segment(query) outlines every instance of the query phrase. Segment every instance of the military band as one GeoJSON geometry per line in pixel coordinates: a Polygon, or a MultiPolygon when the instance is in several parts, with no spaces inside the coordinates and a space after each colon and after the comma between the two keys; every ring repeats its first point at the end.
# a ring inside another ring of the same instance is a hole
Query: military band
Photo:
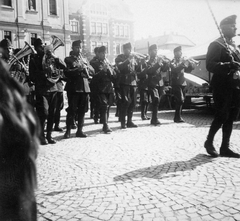
{"type": "MultiPolygon", "coordinates": [[[[27,44],[25,49],[14,49],[9,39],[4,39],[0,42],[1,58],[9,65],[10,73],[22,87],[29,102],[34,106],[41,125],[40,141],[42,145],[57,143],[52,137],[52,130],[63,132],[60,123],[61,111],[64,106],[64,99],[63,90],[67,93],[68,106],[66,120],[66,130],[63,137],[66,139],[71,137],[71,131],[74,127],[76,121],[77,126],[76,137],[86,138],[87,136],[83,131],[85,114],[88,110],[90,101],[90,117],[94,119],[94,123],[103,123],[102,132],[107,133],[112,132],[108,122],[110,108],[115,102],[116,106],[116,114],[121,124],[121,129],[138,127],[133,121],[133,114],[137,99],[137,92],[140,96],[141,120],[150,120],[150,124],[156,126],[161,124],[158,118],[158,111],[161,97],[164,93],[164,84],[162,74],[168,71],[170,78],[170,86],[175,105],[175,113],[173,119],[175,123],[183,123],[182,110],[185,99],[185,90],[187,83],[183,73],[191,73],[197,63],[183,56],[181,45],[173,49],[174,59],[172,60],[158,54],[158,48],[156,44],[149,46],[148,55],[142,55],[132,51],[132,45],[129,41],[123,45],[123,53],[118,55],[115,60],[115,64],[111,65],[106,56],[108,49],[104,46],[94,48],[95,57],[89,62],[82,54],[82,41],[78,40],[72,42],[72,51],[63,61],[54,54],[56,44],[45,45],[39,37],[34,43],[35,54],[27,44]],[[149,104],[151,104],[152,115],[151,120],[147,115],[149,104]],[[44,132],[47,120],[46,137],[44,132]]],[[[230,150],[229,145],[233,122],[239,113],[240,105],[240,61],[239,50],[231,39],[236,35],[236,16],[232,15],[222,20],[220,24],[221,32],[221,37],[210,44],[207,55],[206,62],[207,69],[214,74],[211,83],[213,90],[213,97],[216,108],[215,118],[212,123],[204,146],[209,154],[215,158],[219,155],[213,145],[213,140],[217,131],[222,127],[223,131],[222,142],[219,153],[224,156],[240,158],[240,155],[230,150]]],[[[64,44],[60,42],[58,46],[64,44]]]]}

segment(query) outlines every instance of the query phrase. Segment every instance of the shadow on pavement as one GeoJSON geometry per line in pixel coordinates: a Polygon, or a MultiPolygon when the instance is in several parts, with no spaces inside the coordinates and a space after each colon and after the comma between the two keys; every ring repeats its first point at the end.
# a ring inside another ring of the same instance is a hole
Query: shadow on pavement
{"type": "Polygon", "coordinates": [[[193,170],[202,165],[208,163],[212,162],[214,159],[207,155],[201,154],[199,154],[187,161],[177,161],[171,162],[156,166],[149,167],[133,171],[114,177],[114,181],[124,181],[131,180],[144,177],[149,178],[156,179],[160,179],[178,176],[180,176],[174,172],[182,171],[193,170]]]}

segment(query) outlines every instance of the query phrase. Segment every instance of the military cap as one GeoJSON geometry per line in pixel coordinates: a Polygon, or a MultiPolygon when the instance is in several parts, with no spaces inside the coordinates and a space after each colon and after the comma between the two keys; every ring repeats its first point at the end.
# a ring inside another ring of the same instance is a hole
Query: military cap
{"type": "Polygon", "coordinates": [[[233,15],[229,16],[225,18],[220,22],[220,26],[225,25],[230,25],[228,24],[232,25],[230,24],[236,24],[236,20],[237,16],[236,15],[233,15]]]}
{"type": "Polygon", "coordinates": [[[132,47],[131,43],[129,42],[125,44],[123,44],[123,49],[129,49],[127,48],[131,49],[132,47]]]}
{"type": "Polygon", "coordinates": [[[95,54],[99,52],[98,51],[99,47],[95,47],[94,50],[94,52],[95,54]]]}
{"type": "Polygon", "coordinates": [[[79,47],[81,43],[81,40],[75,40],[77,41],[73,41],[72,46],[73,47],[79,47]]]}
{"type": "Polygon", "coordinates": [[[158,49],[156,48],[158,48],[156,44],[152,44],[154,45],[149,46],[149,51],[156,50],[158,49]]]}
{"type": "Polygon", "coordinates": [[[175,48],[174,49],[174,53],[175,53],[182,50],[182,48],[183,47],[179,46],[175,48]]]}
{"type": "Polygon", "coordinates": [[[34,48],[38,47],[39,46],[43,45],[42,39],[38,38],[36,40],[35,38],[34,44],[34,48]]]}
{"type": "Polygon", "coordinates": [[[7,38],[5,39],[3,39],[0,43],[0,47],[3,48],[7,48],[12,47],[12,45],[11,41],[7,38]]]}
{"type": "Polygon", "coordinates": [[[102,53],[101,52],[103,53],[106,52],[106,47],[104,46],[102,46],[98,48],[98,53],[102,53]]]}

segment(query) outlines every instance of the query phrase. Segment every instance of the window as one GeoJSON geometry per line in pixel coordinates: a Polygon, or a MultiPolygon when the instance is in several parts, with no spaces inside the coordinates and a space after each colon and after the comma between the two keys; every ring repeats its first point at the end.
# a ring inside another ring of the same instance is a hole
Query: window
{"type": "Polygon", "coordinates": [[[97,46],[99,47],[103,45],[103,43],[101,42],[97,42],[97,46]]]}
{"type": "Polygon", "coordinates": [[[34,45],[34,43],[37,38],[37,34],[35,33],[31,33],[31,45],[34,45]]]}
{"type": "Polygon", "coordinates": [[[91,52],[94,53],[95,46],[96,48],[97,46],[97,42],[93,41],[91,43],[91,52]]]}
{"type": "Polygon", "coordinates": [[[36,0],[28,0],[29,11],[30,10],[36,10],[36,0]]]}
{"type": "Polygon", "coordinates": [[[115,29],[116,36],[119,36],[119,26],[117,25],[116,24],[115,29]]]}
{"type": "Polygon", "coordinates": [[[78,21],[71,21],[71,28],[72,32],[76,32],[74,33],[78,32],[78,21]]]}
{"type": "Polygon", "coordinates": [[[116,45],[116,52],[117,56],[119,54],[121,54],[121,46],[118,42],[116,45]]]}
{"type": "Polygon", "coordinates": [[[124,36],[124,29],[122,25],[119,27],[119,34],[120,36],[124,36]]]}
{"type": "Polygon", "coordinates": [[[10,0],[2,0],[2,4],[6,6],[12,7],[12,1],[10,0]]]}
{"type": "Polygon", "coordinates": [[[101,23],[97,23],[96,26],[96,32],[97,34],[101,34],[102,32],[102,27],[101,23]]]}
{"type": "Polygon", "coordinates": [[[4,31],[4,39],[8,39],[7,38],[12,42],[12,38],[11,31],[4,31]]]}
{"type": "Polygon", "coordinates": [[[96,34],[96,23],[95,22],[91,22],[91,34],[96,34]]]}
{"type": "Polygon", "coordinates": [[[106,53],[108,53],[108,42],[103,42],[103,46],[107,47],[106,48],[106,53]]]}
{"type": "Polygon", "coordinates": [[[108,24],[104,23],[102,25],[102,34],[107,35],[108,33],[107,25],[108,24]]]}
{"type": "Polygon", "coordinates": [[[124,26],[124,36],[128,37],[129,35],[128,26],[126,26],[128,25],[124,26]]]}
{"type": "Polygon", "coordinates": [[[56,0],[49,0],[50,14],[51,15],[57,15],[57,9],[56,0]]]}

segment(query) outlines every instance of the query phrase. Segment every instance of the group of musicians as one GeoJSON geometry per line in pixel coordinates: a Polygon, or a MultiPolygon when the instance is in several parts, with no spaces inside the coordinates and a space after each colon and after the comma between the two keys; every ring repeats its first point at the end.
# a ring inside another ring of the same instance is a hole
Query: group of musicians
{"type": "MultiPolygon", "coordinates": [[[[40,138],[41,144],[53,144],[57,142],[51,136],[53,129],[57,131],[63,131],[59,126],[60,118],[60,113],[63,107],[63,94],[64,86],[63,81],[65,81],[65,90],[67,94],[68,104],[66,122],[66,131],[63,137],[66,139],[71,137],[71,130],[77,121],[77,128],[76,137],[88,137],[83,131],[85,113],[88,111],[89,101],[91,101],[91,115],[95,123],[103,123],[103,133],[110,133],[112,131],[108,124],[109,110],[111,105],[115,102],[117,106],[117,113],[122,129],[138,127],[132,119],[137,97],[137,90],[140,94],[141,114],[142,121],[150,119],[147,115],[148,106],[151,100],[151,109],[152,113],[150,124],[156,126],[161,124],[158,118],[158,110],[161,97],[165,92],[165,89],[171,88],[171,92],[175,99],[175,115],[173,119],[175,123],[180,123],[184,122],[181,115],[185,95],[184,91],[187,84],[184,75],[185,72],[190,73],[194,68],[196,64],[192,59],[182,57],[182,49],[180,45],[174,49],[174,59],[170,60],[164,56],[158,55],[158,49],[156,44],[151,45],[147,56],[132,51],[132,46],[130,42],[123,45],[123,53],[117,56],[115,60],[115,65],[111,65],[106,57],[107,48],[104,46],[94,48],[95,56],[90,62],[82,56],[82,43],[80,39],[72,43],[72,50],[69,55],[63,61],[54,55],[54,50],[49,46],[45,46],[41,39],[37,38],[34,43],[35,54],[31,54],[27,59],[16,60],[10,67],[10,72],[14,76],[21,76],[17,78],[23,85],[26,92],[26,96],[30,97],[31,88],[34,87],[35,97],[34,107],[38,116],[42,130],[40,138]],[[162,73],[169,72],[171,77],[170,82],[170,87],[166,87],[163,81],[162,73]],[[46,121],[46,136],[44,132],[46,121]],[[22,73],[20,75],[16,75],[16,72],[22,73]]],[[[233,116],[228,122],[225,127],[225,121],[228,115],[223,119],[221,111],[217,111],[218,115],[212,126],[206,142],[205,147],[210,155],[215,157],[218,155],[213,146],[213,138],[217,130],[223,125],[224,133],[224,147],[226,151],[222,153],[236,158],[240,156],[229,149],[229,141],[231,132],[233,116]]],[[[207,67],[214,75],[214,79],[217,79],[215,72],[220,72],[228,68],[232,69],[240,66],[238,61],[230,62],[220,56],[220,50],[225,50],[223,44],[220,42],[212,44],[207,55],[207,67]],[[225,67],[223,62],[231,63],[225,67]]],[[[9,64],[14,52],[11,42],[7,39],[3,39],[0,43],[2,50],[2,58],[9,64]]],[[[231,45],[231,39],[234,35],[230,36],[231,27],[236,24],[236,17],[230,16],[222,21],[221,25],[223,32],[231,45]]],[[[214,99],[220,107],[222,103],[214,95],[214,99]]],[[[222,105],[229,104],[225,109],[233,108],[228,101],[222,105]]],[[[217,94],[222,94],[222,90],[218,90],[217,94]]]]}

